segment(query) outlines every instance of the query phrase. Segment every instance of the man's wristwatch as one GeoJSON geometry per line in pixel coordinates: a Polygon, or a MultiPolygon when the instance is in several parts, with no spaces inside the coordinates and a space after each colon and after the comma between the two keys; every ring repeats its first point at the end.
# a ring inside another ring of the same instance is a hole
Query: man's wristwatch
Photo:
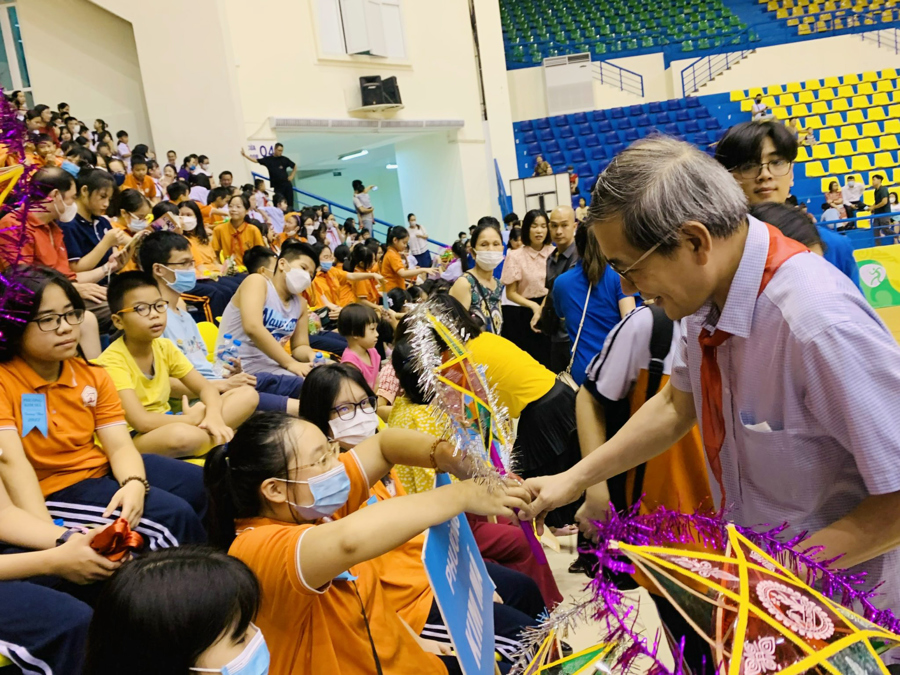
{"type": "Polygon", "coordinates": [[[74,526],[68,528],[55,542],[56,546],[60,546],[66,543],[70,539],[73,534],[87,534],[89,529],[79,526],[74,526]]]}

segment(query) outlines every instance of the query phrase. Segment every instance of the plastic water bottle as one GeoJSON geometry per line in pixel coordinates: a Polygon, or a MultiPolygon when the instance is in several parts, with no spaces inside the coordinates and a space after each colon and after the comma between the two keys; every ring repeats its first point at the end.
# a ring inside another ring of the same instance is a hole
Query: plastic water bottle
{"type": "Polygon", "coordinates": [[[217,345],[215,361],[213,365],[213,372],[220,378],[225,378],[225,371],[224,366],[226,353],[233,349],[233,345],[234,343],[231,334],[224,334],[221,342],[217,345]]]}
{"type": "Polygon", "coordinates": [[[327,361],[325,356],[321,351],[317,351],[314,358],[313,363],[313,367],[314,367],[326,364],[327,361]]]}

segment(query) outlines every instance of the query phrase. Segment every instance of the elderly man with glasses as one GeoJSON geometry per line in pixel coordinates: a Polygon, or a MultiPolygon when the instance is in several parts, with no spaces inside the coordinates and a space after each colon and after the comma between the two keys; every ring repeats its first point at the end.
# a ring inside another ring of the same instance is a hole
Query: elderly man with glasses
{"type": "Polygon", "coordinates": [[[670,319],[682,321],[682,338],[675,355],[670,382],[634,414],[617,434],[565,473],[526,481],[535,499],[519,517],[540,519],[546,511],[575,500],[585,489],[663,453],[699,422],[716,507],[729,506],[729,517],[741,525],[789,523],[787,537],[808,530],[811,544],[824,546],[823,558],[843,555],[839,566],[867,572],[867,587],[886,581],[877,602],[900,610],[900,518],[900,417],[900,347],[849,279],[820,257],[771,227],[747,215],[747,198],[735,178],[722,166],[692,146],[660,136],[630,146],[601,175],[594,190],[590,214],[599,244],[610,265],[622,275],[624,292],[637,292],[663,308],[670,319]]]}

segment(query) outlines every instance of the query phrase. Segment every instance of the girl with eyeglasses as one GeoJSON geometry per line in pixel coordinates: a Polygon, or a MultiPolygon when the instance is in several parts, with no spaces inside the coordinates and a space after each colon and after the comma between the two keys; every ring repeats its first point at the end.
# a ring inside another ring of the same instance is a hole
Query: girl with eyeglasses
{"type": "Polygon", "coordinates": [[[153,549],[206,540],[202,519],[206,510],[200,468],[161,456],[140,456],[130,437],[115,386],[106,371],[85,361],[78,345],[86,305],[69,280],[54,270],[33,267],[16,269],[11,276],[22,289],[22,295],[12,298],[0,320],[0,441],[0,476],[16,505],[44,521],[63,520],[66,526],[103,526],[123,516],[153,549]]]}
{"type": "MultiPolygon", "coordinates": [[[[438,675],[459,669],[446,647],[422,640],[394,608],[380,581],[381,566],[375,558],[393,550],[426,529],[468,510],[485,515],[508,515],[528,497],[518,486],[490,491],[473,480],[463,480],[428,493],[369,504],[370,489],[398,463],[437,467],[465,478],[469,473],[450,443],[416,432],[388,429],[344,453],[314,424],[279,413],[259,413],[243,424],[230,444],[211,451],[204,470],[212,506],[211,535],[214,542],[248,565],[259,580],[263,596],[257,622],[269,645],[272,673],[340,672],[345,675],[408,674],[438,675]]],[[[365,410],[367,403],[356,400],[352,408],[365,410]]]]}

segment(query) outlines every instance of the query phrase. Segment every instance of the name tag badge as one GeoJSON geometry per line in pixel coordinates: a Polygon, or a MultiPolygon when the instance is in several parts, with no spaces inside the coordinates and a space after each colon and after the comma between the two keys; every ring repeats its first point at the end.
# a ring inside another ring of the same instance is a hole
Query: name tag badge
{"type": "Polygon", "coordinates": [[[37,429],[46,438],[48,434],[48,422],[46,398],[45,394],[23,394],[21,399],[22,432],[21,437],[26,437],[32,430],[37,429]]]}
{"type": "Polygon", "coordinates": [[[334,578],[335,581],[339,580],[348,581],[356,581],[359,577],[350,574],[349,570],[344,572],[343,572],[335,577],[334,578]]]}

